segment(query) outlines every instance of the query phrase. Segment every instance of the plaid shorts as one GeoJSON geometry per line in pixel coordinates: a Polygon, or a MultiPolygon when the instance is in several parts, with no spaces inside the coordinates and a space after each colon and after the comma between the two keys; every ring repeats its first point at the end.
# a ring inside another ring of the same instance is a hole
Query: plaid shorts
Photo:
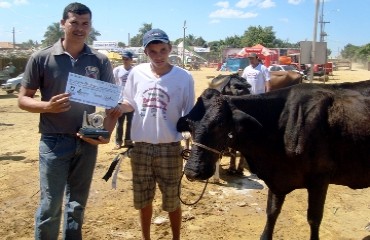
{"type": "Polygon", "coordinates": [[[137,209],[141,209],[152,203],[155,195],[156,187],[157,182],[162,195],[162,208],[164,211],[171,212],[176,210],[180,206],[179,191],[179,182],[181,178],[183,166],[182,158],[180,154],[182,149],[180,142],[160,144],[152,144],[139,142],[135,142],[134,147],[131,152],[131,162],[133,178],[134,202],[134,207],[137,209]]]}

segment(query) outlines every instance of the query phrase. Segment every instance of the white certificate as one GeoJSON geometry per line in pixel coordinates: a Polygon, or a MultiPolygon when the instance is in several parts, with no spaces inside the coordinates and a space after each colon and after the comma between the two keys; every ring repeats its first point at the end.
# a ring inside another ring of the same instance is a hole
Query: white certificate
{"type": "Polygon", "coordinates": [[[71,93],[70,100],[72,101],[86,104],[101,107],[108,109],[117,106],[119,99],[122,87],[118,86],[114,84],[98,80],[70,72],[69,75],[66,88],[66,92],[71,93]]]}

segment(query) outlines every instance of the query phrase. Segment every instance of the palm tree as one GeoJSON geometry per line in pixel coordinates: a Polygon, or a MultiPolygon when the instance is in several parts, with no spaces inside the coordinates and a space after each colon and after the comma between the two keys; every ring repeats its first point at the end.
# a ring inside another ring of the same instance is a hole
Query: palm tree
{"type": "MultiPolygon", "coordinates": [[[[42,40],[42,45],[44,46],[48,46],[53,44],[58,41],[58,40],[64,36],[64,32],[62,28],[61,27],[59,22],[54,22],[56,23],[53,23],[47,27],[47,30],[44,35],[44,40],[42,40]]],[[[101,36],[100,32],[98,32],[93,26],[86,41],[87,44],[93,44],[93,41],[97,40],[97,36],[101,36]]]]}
{"type": "Polygon", "coordinates": [[[42,40],[42,45],[44,46],[48,46],[53,44],[58,41],[62,36],[63,38],[64,33],[61,27],[59,22],[54,22],[56,23],[53,23],[47,27],[47,30],[44,35],[44,40],[42,40]]]}

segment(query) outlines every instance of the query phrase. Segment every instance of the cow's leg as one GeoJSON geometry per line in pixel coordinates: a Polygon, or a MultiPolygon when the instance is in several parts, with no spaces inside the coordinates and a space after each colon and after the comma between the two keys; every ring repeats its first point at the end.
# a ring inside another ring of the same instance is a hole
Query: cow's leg
{"type": "Polygon", "coordinates": [[[229,173],[231,174],[235,174],[236,170],[236,150],[232,149],[229,149],[230,159],[230,164],[228,170],[229,173]]]}
{"type": "Polygon", "coordinates": [[[263,232],[260,239],[263,240],[272,240],[273,233],[276,222],[277,219],[281,211],[285,198],[286,195],[277,195],[271,192],[270,188],[268,191],[268,198],[266,210],[267,218],[266,224],[263,232]]]}
{"type": "Polygon", "coordinates": [[[213,182],[215,183],[219,183],[220,176],[219,172],[220,164],[221,163],[220,160],[220,158],[216,163],[216,168],[215,172],[213,176],[213,182]]]}
{"type": "Polygon", "coordinates": [[[310,226],[311,231],[311,235],[310,240],[319,240],[319,230],[320,226],[323,216],[324,206],[326,198],[328,186],[329,185],[321,182],[317,184],[308,188],[308,202],[307,219],[310,226]]]}
{"type": "Polygon", "coordinates": [[[243,173],[244,169],[247,164],[246,160],[242,154],[240,154],[238,165],[238,167],[236,169],[236,173],[239,175],[243,175],[243,173]]]}

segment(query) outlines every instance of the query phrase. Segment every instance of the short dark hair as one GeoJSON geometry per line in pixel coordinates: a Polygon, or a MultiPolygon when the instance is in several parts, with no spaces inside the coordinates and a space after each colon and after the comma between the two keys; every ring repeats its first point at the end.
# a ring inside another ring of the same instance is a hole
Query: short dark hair
{"type": "Polygon", "coordinates": [[[92,17],[92,13],[90,9],[85,5],[77,2],[73,2],[75,3],[70,3],[69,5],[65,7],[63,14],[63,20],[67,20],[68,18],[68,14],[69,12],[74,13],[80,15],[86,14],[90,14],[90,20],[92,17]]]}

